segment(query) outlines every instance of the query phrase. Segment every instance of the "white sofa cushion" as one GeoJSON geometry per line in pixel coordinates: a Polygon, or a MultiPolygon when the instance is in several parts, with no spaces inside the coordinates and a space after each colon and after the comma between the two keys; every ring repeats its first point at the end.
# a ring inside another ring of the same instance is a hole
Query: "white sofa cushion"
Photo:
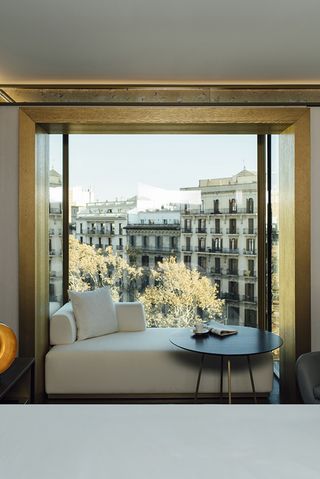
{"type": "Polygon", "coordinates": [[[142,304],[138,302],[124,302],[120,303],[115,303],[116,316],[118,321],[118,330],[122,332],[127,332],[144,331],[146,328],[146,324],[144,308],[142,304]]]}
{"type": "Polygon", "coordinates": [[[71,344],[76,340],[77,334],[77,330],[73,311],[71,301],[63,306],[55,313],[51,316],[50,321],[50,345],[58,345],[71,344]]]}
{"type": "Polygon", "coordinates": [[[69,296],[72,303],[73,311],[75,316],[77,327],[77,340],[83,340],[89,338],[100,336],[116,332],[118,329],[118,324],[116,316],[114,304],[108,287],[104,287],[92,291],[78,292],[69,291],[69,296]]]}

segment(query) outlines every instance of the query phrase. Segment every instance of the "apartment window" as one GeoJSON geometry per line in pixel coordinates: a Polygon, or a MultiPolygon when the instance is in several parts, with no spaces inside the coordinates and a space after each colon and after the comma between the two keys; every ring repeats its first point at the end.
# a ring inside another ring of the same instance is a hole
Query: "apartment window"
{"type": "Polygon", "coordinates": [[[248,263],[248,272],[250,276],[254,276],[255,272],[254,269],[255,271],[255,264],[254,260],[250,260],[249,258],[248,263]]]}
{"type": "Polygon", "coordinates": [[[215,258],[214,263],[214,267],[215,273],[220,273],[221,271],[221,258],[215,258]]]}
{"type": "Polygon", "coordinates": [[[136,239],[134,235],[130,235],[130,245],[131,247],[135,247],[136,241],[136,239]]]}
{"type": "Polygon", "coordinates": [[[171,249],[177,249],[177,237],[172,236],[171,238],[170,236],[170,245],[171,249]]]}
{"type": "Polygon", "coordinates": [[[228,324],[239,325],[239,318],[240,316],[239,311],[240,313],[239,307],[229,305],[228,308],[228,324]]]}
{"type": "Polygon", "coordinates": [[[83,238],[84,237],[80,236],[80,243],[83,244],[83,238]]]}
{"type": "Polygon", "coordinates": [[[80,234],[83,234],[83,225],[84,224],[80,223],[80,234]]]}
{"type": "Polygon", "coordinates": [[[232,234],[236,234],[237,232],[237,220],[235,219],[230,219],[229,222],[229,233],[232,234]]]}
{"type": "Polygon", "coordinates": [[[143,255],[141,261],[143,267],[149,267],[149,256],[147,255],[143,255]]]}
{"type": "Polygon", "coordinates": [[[198,269],[203,272],[205,272],[207,267],[207,258],[204,256],[199,256],[198,259],[198,269]]]}
{"type": "Polygon", "coordinates": [[[229,249],[232,250],[237,250],[238,248],[238,240],[237,238],[233,238],[229,240],[229,249]]]}
{"type": "Polygon", "coordinates": [[[206,220],[200,219],[198,221],[198,228],[197,232],[200,233],[206,233],[206,220]]]}
{"type": "Polygon", "coordinates": [[[213,203],[214,211],[215,214],[219,213],[219,199],[215,199],[213,203]]]}
{"type": "Polygon", "coordinates": [[[221,233],[220,228],[220,219],[215,219],[215,232],[216,234],[220,234],[221,233]]]}
{"type": "Polygon", "coordinates": [[[163,224],[166,225],[168,224],[168,220],[167,219],[163,219],[163,224]]]}
{"type": "Polygon", "coordinates": [[[251,254],[255,253],[255,239],[248,238],[246,241],[246,247],[247,253],[251,254]]]}
{"type": "Polygon", "coordinates": [[[191,220],[189,219],[185,219],[184,224],[184,225],[185,232],[190,232],[192,231],[191,226],[191,220]]]}
{"type": "Polygon", "coordinates": [[[239,298],[239,287],[238,282],[234,281],[229,281],[228,285],[229,299],[234,300],[238,300],[239,298]]]}
{"type": "Polygon", "coordinates": [[[254,297],[254,287],[255,285],[251,283],[247,283],[245,286],[245,297],[247,301],[251,301],[253,302],[255,298],[254,297]]]}
{"type": "Polygon", "coordinates": [[[148,247],[148,236],[143,236],[143,246],[144,248],[148,247]]]}
{"type": "Polygon", "coordinates": [[[190,268],[191,266],[191,256],[189,255],[184,255],[184,263],[186,266],[190,268]]]}
{"type": "Polygon", "coordinates": [[[252,309],[245,309],[245,326],[257,328],[257,311],[252,309]]]}
{"type": "Polygon", "coordinates": [[[198,250],[204,252],[206,249],[206,239],[204,238],[199,238],[198,241],[198,250]]]}
{"type": "Polygon", "coordinates": [[[92,246],[92,236],[91,238],[90,236],[89,241],[90,246],[92,246]]]}
{"type": "Polygon", "coordinates": [[[213,239],[212,240],[212,247],[214,251],[220,251],[222,250],[222,246],[223,242],[222,238],[215,238],[213,239]]]}
{"type": "Polygon", "coordinates": [[[99,248],[103,247],[102,246],[101,238],[100,236],[98,240],[99,242],[99,248]]]}
{"type": "Polygon", "coordinates": [[[254,234],[254,220],[253,218],[249,218],[248,221],[248,233],[250,234],[254,234]]]}
{"type": "Polygon", "coordinates": [[[186,237],[185,239],[186,245],[186,250],[189,251],[191,250],[191,239],[190,237],[186,237]]]}
{"type": "Polygon", "coordinates": [[[254,211],[254,202],[253,198],[249,198],[248,200],[247,198],[247,213],[253,213],[254,211]]]}
{"type": "Polygon", "coordinates": [[[238,261],[237,259],[229,258],[229,274],[238,275],[238,261]]]}
{"type": "Polygon", "coordinates": [[[235,200],[234,198],[229,200],[229,213],[236,213],[237,211],[237,205],[236,198],[235,200]]]}
{"type": "Polygon", "coordinates": [[[123,224],[119,223],[119,235],[122,235],[123,233],[122,229],[122,225],[123,224]]]}
{"type": "Polygon", "coordinates": [[[156,239],[156,247],[157,249],[161,249],[162,245],[162,238],[161,236],[157,236],[156,239]]]}

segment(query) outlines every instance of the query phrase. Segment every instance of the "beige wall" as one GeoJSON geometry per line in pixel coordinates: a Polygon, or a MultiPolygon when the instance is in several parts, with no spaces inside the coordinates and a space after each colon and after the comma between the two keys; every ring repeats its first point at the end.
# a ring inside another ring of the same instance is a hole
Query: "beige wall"
{"type": "Polygon", "coordinates": [[[312,108],[311,111],[311,296],[312,336],[312,350],[320,350],[320,108],[312,108]]]}
{"type": "Polygon", "coordinates": [[[14,329],[17,334],[18,331],[18,107],[0,106],[0,322],[4,322],[14,329]]]}
{"type": "MultiPolygon", "coordinates": [[[[18,107],[0,106],[0,113],[0,238],[0,321],[12,326],[16,332],[18,328],[18,111],[18,107]]],[[[311,108],[311,159],[312,181],[311,193],[312,201],[311,262],[312,288],[311,292],[312,330],[312,350],[320,350],[320,108],[311,108]]]]}

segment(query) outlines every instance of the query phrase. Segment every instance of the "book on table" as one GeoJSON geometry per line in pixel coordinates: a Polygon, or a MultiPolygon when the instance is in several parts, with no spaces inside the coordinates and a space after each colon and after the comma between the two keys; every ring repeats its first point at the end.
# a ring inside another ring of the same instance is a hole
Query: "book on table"
{"type": "Polygon", "coordinates": [[[211,333],[218,336],[222,336],[221,337],[233,335],[238,333],[238,330],[230,328],[224,325],[222,325],[218,323],[213,322],[208,324],[208,327],[211,333]]]}

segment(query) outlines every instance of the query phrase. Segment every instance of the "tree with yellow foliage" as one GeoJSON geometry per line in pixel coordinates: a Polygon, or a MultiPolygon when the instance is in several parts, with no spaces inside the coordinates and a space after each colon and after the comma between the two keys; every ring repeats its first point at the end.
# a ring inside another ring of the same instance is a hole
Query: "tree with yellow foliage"
{"type": "Polygon", "coordinates": [[[151,270],[151,275],[153,279],[154,285],[147,287],[143,293],[137,297],[144,305],[146,313],[147,321],[149,327],[186,327],[192,325],[196,322],[201,320],[200,310],[206,318],[211,318],[222,313],[224,304],[223,300],[218,299],[216,285],[212,284],[209,278],[202,276],[197,270],[191,270],[182,262],[177,262],[173,256],[160,262],[155,270],[151,270]]]}
{"type": "Polygon", "coordinates": [[[126,260],[119,255],[114,253],[111,247],[107,247],[105,250],[101,249],[96,250],[95,247],[86,244],[82,244],[71,235],[69,241],[69,286],[71,290],[78,291],[82,291],[99,288],[105,286],[109,286],[111,291],[112,296],[115,301],[121,300],[124,290],[134,289],[136,280],[141,276],[141,268],[134,266],[130,266],[126,260]]]}

